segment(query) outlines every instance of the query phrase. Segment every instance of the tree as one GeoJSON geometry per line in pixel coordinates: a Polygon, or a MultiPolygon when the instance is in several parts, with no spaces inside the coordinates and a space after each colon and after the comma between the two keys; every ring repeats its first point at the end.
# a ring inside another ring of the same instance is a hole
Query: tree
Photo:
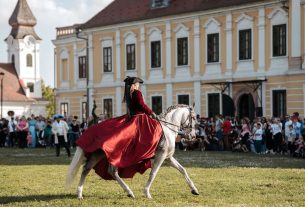
{"type": "Polygon", "coordinates": [[[51,117],[55,112],[55,98],[53,89],[49,86],[46,86],[43,80],[41,84],[42,90],[42,97],[49,102],[46,107],[48,117],[51,117]]]}

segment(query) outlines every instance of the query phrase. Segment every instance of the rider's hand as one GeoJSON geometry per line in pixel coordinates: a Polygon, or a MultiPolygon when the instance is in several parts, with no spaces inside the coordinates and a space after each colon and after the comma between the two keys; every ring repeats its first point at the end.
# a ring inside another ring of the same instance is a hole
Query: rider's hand
{"type": "Polygon", "coordinates": [[[153,112],[151,115],[151,118],[156,119],[157,119],[157,115],[153,112]]]}

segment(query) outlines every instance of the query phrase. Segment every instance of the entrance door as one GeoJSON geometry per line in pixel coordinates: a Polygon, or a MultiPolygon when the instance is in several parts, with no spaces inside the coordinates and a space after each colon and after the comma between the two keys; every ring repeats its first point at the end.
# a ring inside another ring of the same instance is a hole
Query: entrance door
{"type": "Polygon", "coordinates": [[[234,117],[235,115],[235,107],[233,99],[229,96],[225,94],[222,94],[222,102],[223,114],[224,118],[225,116],[234,117]]]}
{"type": "Polygon", "coordinates": [[[255,116],[255,108],[253,98],[251,94],[244,94],[240,97],[239,102],[238,108],[239,116],[240,118],[247,117],[251,120],[253,120],[255,116]]]}

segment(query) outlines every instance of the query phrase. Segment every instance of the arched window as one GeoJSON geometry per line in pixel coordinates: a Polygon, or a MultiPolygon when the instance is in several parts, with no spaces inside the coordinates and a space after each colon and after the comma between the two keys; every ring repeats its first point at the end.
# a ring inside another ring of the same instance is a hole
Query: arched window
{"type": "Polygon", "coordinates": [[[32,67],[33,66],[33,62],[32,55],[31,54],[27,54],[26,59],[27,67],[32,67]]]}

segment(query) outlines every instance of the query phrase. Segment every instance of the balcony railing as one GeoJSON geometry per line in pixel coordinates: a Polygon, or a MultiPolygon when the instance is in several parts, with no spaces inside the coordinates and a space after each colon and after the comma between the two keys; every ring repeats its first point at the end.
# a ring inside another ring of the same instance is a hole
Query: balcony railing
{"type": "Polygon", "coordinates": [[[56,28],[56,39],[67,38],[67,37],[71,37],[76,35],[76,30],[80,25],[81,24],[76,24],[72,26],[62,27],[60,27],[56,28]]]}

